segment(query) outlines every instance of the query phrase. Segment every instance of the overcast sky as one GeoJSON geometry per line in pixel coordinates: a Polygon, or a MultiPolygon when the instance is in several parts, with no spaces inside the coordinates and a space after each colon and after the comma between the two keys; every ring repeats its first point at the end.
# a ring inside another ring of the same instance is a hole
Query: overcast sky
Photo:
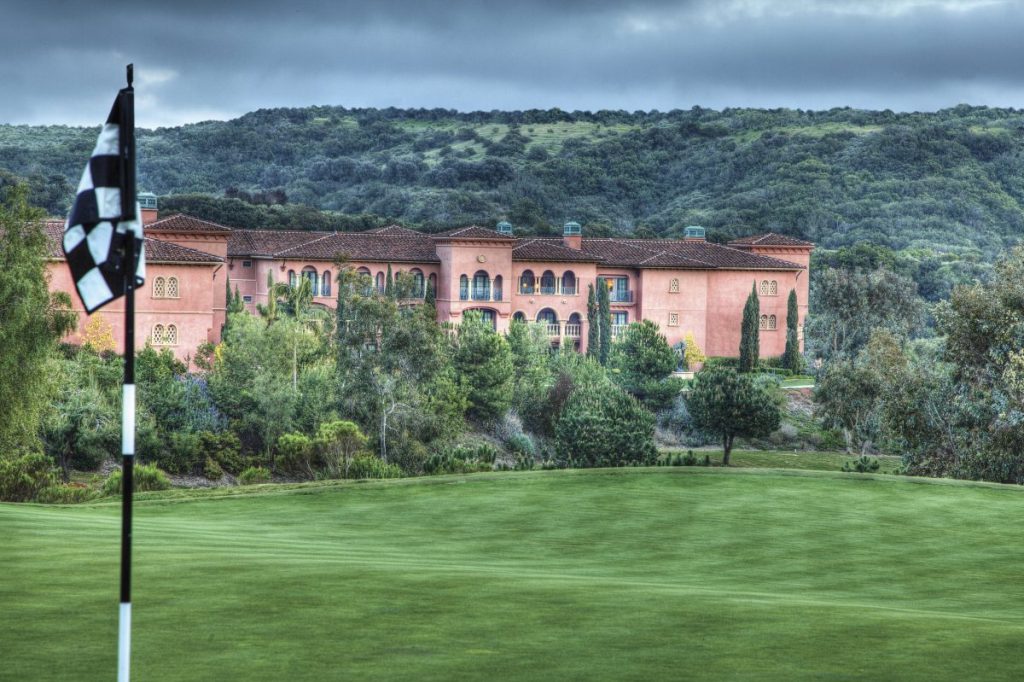
{"type": "Polygon", "coordinates": [[[259,108],[324,104],[354,107],[441,107],[468,110],[548,108],[636,110],[741,106],[822,109],[837,106],[900,110],[934,110],[963,103],[1024,108],[1024,3],[1016,0],[576,0],[505,0],[497,3],[462,0],[321,0],[317,2],[180,0],[159,3],[118,0],[4,0],[0,28],[0,123],[97,125],[104,118],[129,61],[136,63],[137,123],[144,128],[234,117],[259,108]]]}

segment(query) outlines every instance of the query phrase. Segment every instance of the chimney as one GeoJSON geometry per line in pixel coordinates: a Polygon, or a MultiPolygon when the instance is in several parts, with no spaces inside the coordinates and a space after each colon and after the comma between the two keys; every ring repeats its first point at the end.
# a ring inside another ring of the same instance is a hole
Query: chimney
{"type": "Polygon", "coordinates": [[[566,247],[581,251],[582,245],[582,232],[580,224],[576,222],[565,222],[563,232],[563,243],[566,247]]]}
{"type": "Polygon", "coordinates": [[[507,221],[498,222],[496,228],[498,233],[504,236],[511,237],[513,234],[513,227],[511,223],[507,221]]]}
{"type": "Polygon", "coordinates": [[[136,196],[140,205],[143,226],[147,225],[156,221],[158,216],[157,205],[157,198],[155,194],[148,192],[141,192],[136,196]]]}
{"type": "Polygon", "coordinates": [[[706,241],[705,228],[701,226],[687,226],[685,229],[684,241],[706,241]]]}

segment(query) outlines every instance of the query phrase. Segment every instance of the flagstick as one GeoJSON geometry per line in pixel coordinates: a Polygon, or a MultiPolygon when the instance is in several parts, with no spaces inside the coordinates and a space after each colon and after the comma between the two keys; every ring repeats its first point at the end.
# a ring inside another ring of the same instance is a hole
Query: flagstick
{"type": "MultiPolygon", "coordinates": [[[[124,276],[125,292],[125,325],[124,374],[122,404],[122,529],[118,647],[118,682],[129,682],[131,625],[131,550],[135,441],[135,387],[134,372],[135,280],[136,270],[134,233],[128,233],[125,242],[124,276]]],[[[123,170],[122,203],[122,220],[134,220],[136,216],[136,200],[133,65],[127,65],[127,88],[120,90],[122,119],[120,123],[119,150],[123,170]]]]}

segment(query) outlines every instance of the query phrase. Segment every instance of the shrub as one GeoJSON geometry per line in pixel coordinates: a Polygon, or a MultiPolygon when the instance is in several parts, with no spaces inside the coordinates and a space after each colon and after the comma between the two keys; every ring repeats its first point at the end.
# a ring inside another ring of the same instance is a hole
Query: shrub
{"type": "Polygon", "coordinates": [[[211,457],[207,456],[203,473],[204,477],[211,481],[219,480],[223,477],[224,473],[223,469],[217,461],[211,457]]]}
{"type": "MultiPolygon", "coordinates": [[[[685,466],[695,466],[698,462],[697,458],[694,454],[692,450],[688,450],[686,455],[682,459],[682,464],[685,466]]],[[[710,460],[706,457],[708,463],[704,465],[710,464],[710,460]]]]}
{"type": "Polygon", "coordinates": [[[536,447],[532,439],[526,434],[517,434],[508,439],[505,444],[510,454],[517,457],[529,457],[532,459],[536,454],[536,447]]]}
{"type": "Polygon", "coordinates": [[[846,462],[842,467],[842,471],[847,472],[870,473],[879,471],[880,464],[878,459],[864,455],[858,459],[851,462],[846,462]]]}
{"type": "Polygon", "coordinates": [[[601,467],[637,464],[653,464],[657,459],[657,453],[653,442],[654,418],[638,401],[613,385],[604,384],[578,388],[573,392],[562,411],[555,428],[555,446],[558,459],[573,466],[588,467],[601,467]]]}
{"type": "Polygon", "coordinates": [[[238,477],[239,484],[244,485],[250,485],[270,482],[270,471],[264,467],[254,466],[250,466],[241,472],[238,477]]]}
{"type": "MultiPolygon", "coordinates": [[[[166,490],[172,486],[165,472],[160,469],[154,464],[146,464],[144,465],[134,465],[133,470],[133,491],[140,492],[166,490]]],[[[121,493],[122,485],[122,469],[117,469],[111,473],[104,483],[102,489],[103,495],[116,495],[121,493]]]]}
{"type": "Polygon", "coordinates": [[[40,454],[31,454],[9,459],[0,459],[0,500],[18,502],[32,500],[43,490],[56,484],[58,478],[57,471],[50,459],[40,454]]]}
{"type": "Polygon", "coordinates": [[[36,497],[36,501],[49,504],[75,504],[89,501],[97,497],[99,492],[85,485],[65,484],[61,484],[47,487],[40,491],[36,497]]]}
{"type": "Polygon", "coordinates": [[[401,469],[398,465],[385,462],[379,458],[371,455],[362,455],[354,458],[348,470],[349,478],[356,479],[382,479],[399,478],[403,475],[401,469]]]}
{"type": "Polygon", "coordinates": [[[246,462],[240,453],[241,445],[237,435],[229,431],[224,431],[219,433],[208,431],[202,431],[198,433],[200,451],[216,462],[225,472],[238,473],[246,467],[246,462]]]}

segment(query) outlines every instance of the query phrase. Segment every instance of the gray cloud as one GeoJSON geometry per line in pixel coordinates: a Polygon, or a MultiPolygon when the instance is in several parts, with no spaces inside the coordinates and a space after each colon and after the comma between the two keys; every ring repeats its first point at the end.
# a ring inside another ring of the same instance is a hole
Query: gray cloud
{"type": "Polygon", "coordinates": [[[0,64],[0,122],[96,124],[103,116],[130,60],[137,65],[138,124],[149,127],[233,116],[262,107],[321,104],[482,109],[659,109],[740,106],[823,108],[839,106],[925,111],[962,103],[1024,107],[1024,50],[1017,44],[1024,24],[1024,6],[993,0],[815,0],[811,1],[721,0],[606,2],[522,0],[514,3],[470,2],[466,0],[271,2],[267,0],[218,4],[188,0],[148,5],[117,0],[102,3],[14,2],[0,27],[5,58],[0,64]]]}

